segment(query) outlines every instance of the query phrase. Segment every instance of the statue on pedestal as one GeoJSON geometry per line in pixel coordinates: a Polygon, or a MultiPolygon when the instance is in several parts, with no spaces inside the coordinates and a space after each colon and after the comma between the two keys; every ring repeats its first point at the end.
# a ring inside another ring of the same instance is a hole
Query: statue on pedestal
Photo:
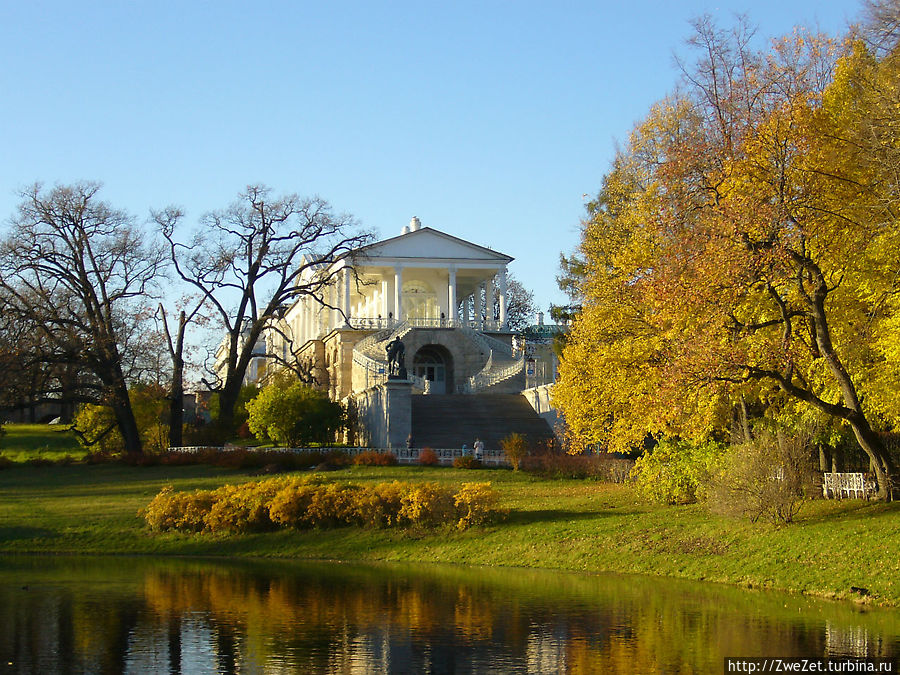
{"type": "Polygon", "coordinates": [[[405,366],[405,346],[398,335],[385,347],[388,361],[388,379],[407,379],[407,372],[405,366]]]}

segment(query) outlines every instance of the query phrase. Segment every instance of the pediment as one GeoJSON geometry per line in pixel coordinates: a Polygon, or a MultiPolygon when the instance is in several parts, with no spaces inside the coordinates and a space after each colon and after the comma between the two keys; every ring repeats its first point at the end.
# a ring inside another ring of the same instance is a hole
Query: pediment
{"type": "Polygon", "coordinates": [[[497,251],[469,242],[428,227],[421,227],[420,229],[372,244],[359,250],[358,255],[369,262],[417,259],[477,261],[505,264],[511,262],[513,258],[497,251]]]}

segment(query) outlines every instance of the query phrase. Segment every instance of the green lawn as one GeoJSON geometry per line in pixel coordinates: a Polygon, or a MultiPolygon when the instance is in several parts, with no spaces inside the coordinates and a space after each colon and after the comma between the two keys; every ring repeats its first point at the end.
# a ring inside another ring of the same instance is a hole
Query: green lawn
{"type": "Polygon", "coordinates": [[[87,453],[79,444],[73,433],[67,429],[65,425],[25,424],[5,424],[2,428],[5,433],[0,439],[0,455],[16,462],[22,462],[32,459],[43,459],[58,460],[67,455],[77,459],[84,457],[87,453]]]}
{"type": "Polygon", "coordinates": [[[545,480],[506,470],[473,471],[419,467],[351,468],[327,474],[329,479],[359,482],[394,480],[434,480],[444,483],[491,480],[511,513],[507,521],[490,527],[426,533],[347,528],[304,532],[286,531],[247,535],[149,535],[137,513],[167,483],[183,491],[254,479],[246,473],[207,467],[136,467],[75,465],[67,467],[16,467],[0,471],[0,553],[122,553],[281,557],[287,558],[443,562],[489,566],[551,568],[597,572],[639,573],[797,591],[829,597],[856,598],[850,586],[868,588],[873,602],[900,606],[900,504],[809,501],[794,525],[753,524],[710,515],[702,506],[660,507],[639,503],[630,487],[577,480],[545,480]]]}

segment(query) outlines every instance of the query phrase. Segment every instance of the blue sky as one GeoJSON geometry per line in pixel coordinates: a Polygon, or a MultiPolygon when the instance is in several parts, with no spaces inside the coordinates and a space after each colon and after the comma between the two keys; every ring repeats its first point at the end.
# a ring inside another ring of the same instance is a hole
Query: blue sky
{"type": "Polygon", "coordinates": [[[534,292],[540,308],[566,301],[555,285],[559,253],[575,247],[586,194],[596,194],[616,148],[653,103],[673,88],[679,76],[672,55],[683,52],[691,18],[707,12],[729,26],[736,12],[747,12],[763,38],[780,35],[801,24],[841,33],[861,10],[857,0],[769,0],[585,2],[57,2],[0,0],[0,218],[4,223],[16,208],[18,190],[37,180],[50,184],[84,179],[102,181],[106,200],[144,220],[150,209],[179,204],[191,219],[228,204],[247,183],[266,183],[276,191],[322,196],[384,237],[395,236],[414,214],[425,224],[516,257],[510,271],[534,292]]]}

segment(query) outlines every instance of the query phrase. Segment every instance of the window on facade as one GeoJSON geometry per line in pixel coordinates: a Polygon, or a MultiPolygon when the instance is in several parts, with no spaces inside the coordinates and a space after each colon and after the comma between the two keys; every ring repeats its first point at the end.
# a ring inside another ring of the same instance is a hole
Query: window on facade
{"type": "Polygon", "coordinates": [[[437,319],[440,315],[439,306],[437,300],[437,295],[427,283],[420,280],[411,280],[403,284],[403,315],[409,319],[437,319]]]}

